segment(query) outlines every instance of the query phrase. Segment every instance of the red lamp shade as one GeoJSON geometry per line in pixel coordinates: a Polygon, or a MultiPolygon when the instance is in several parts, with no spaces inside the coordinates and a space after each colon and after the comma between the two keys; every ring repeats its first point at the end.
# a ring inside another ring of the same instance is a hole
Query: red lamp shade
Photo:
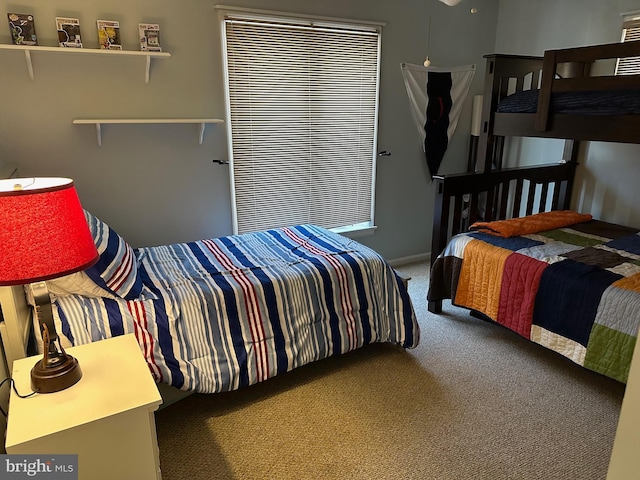
{"type": "Polygon", "coordinates": [[[66,275],[86,269],[98,260],[98,253],[88,226],[72,180],[67,178],[0,179],[0,285],[11,285],[26,284],[66,275]]]}

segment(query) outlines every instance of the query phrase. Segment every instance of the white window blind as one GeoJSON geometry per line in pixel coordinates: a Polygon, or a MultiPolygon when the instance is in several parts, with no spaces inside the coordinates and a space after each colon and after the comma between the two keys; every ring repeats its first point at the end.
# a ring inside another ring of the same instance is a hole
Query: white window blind
{"type": "MultiPolygon", "coordinates": [[[[640,18],[636,16],[627,18],[623,22],[622,42],[640,40],[640,18]]],[[[640,73],[640,57],[627,57],[618,59],[616,67],[616,75],[634,75],[640,73]]]]}
{"type": "Polygon", "coordinates": [[[234,211],[234,228],[238,233],[309,222],[329,229],[357,224],[373,225],[373,212],[379,69],[380,29],[367,26],[361,29],[324,22],[320,25],[309,22],[269,21],[261,19],[235,17],[224,20],[228,111],[234,211]]]}

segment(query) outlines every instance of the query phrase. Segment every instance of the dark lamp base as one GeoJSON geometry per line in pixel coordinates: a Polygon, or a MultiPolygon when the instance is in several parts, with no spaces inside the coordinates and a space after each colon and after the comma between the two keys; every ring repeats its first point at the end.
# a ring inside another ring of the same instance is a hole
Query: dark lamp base
{"type": "Polygon", "coordinates": [[[34,391],[40,393],[52,393],[60,391],[70,387],[79,381],[82,377],[82,372],[78,361],[72,356],[65,354],[60,354],[54,360],[50,358],[47,364],[44,359],[37,362],[31,370],[31,386],[34,391]]]}

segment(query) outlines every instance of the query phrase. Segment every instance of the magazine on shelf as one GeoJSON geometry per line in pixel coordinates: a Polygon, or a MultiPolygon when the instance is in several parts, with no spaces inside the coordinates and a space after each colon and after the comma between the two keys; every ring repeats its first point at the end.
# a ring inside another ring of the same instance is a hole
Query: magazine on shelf
{"type": "Polygon", "coordinates": [[[158,52],[162,51],[160,44],[159,35],[159,25],[155,24],[139,23],[139,29],[140,45],[141,51],[158,52]]]}
{"type": "Polygon", "coordinates": [[[13,44],[18,45],[24,45],[33,46],[37,45],[37,39],[33,15],[27,14],[7,13],[8,21],[13,44]]]}
{"type": "Polygon", "coordinates": [[[98,37],[99,43],[101,49],[122,50],[122,47],[120,37],[119,21],[97,20],[98,37]]]}
{"type": "Polygon", "coordinates": [[[61,17],[56,17],[56,26],[58,34],[59,47],[76,48],[81,48],[83,47],[81,39],[80,26],[79,19],[75,18],[61,17]]]}

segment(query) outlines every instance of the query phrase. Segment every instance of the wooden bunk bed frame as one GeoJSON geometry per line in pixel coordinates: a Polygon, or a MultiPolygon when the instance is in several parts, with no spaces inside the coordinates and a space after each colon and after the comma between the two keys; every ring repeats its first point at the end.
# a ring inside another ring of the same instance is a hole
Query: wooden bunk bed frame
{"type": "MultiPolygon", "coordinates": [[[[640,144],[640,115],[598,115],[554,114],[551,107],[551,95],[557,92],[640,89],[640,75],[616,76],[590,76],[591,66],[597,60],[640,56],[640,41],[635,41],[546,51],[543,57],[487,54],[482,118],[475,165],[470,173],[434,176],[435,196],[431,251],[431,264],[453,235],[466,231],[473,222],[506,219],[550,210],[569,209],[580,141],[587,140],[640,144]],[[502,160],[505,136],[554,138],[565,139],[563,158],[556,163],[530,167],[502,169],[502,160]],[[540,84],[537,113],[497,113],[498,104],[506,95],[540,84]]],[[[429,302],[428,309],[438,314],[443,306],[441,302],[429,302]]]]}

